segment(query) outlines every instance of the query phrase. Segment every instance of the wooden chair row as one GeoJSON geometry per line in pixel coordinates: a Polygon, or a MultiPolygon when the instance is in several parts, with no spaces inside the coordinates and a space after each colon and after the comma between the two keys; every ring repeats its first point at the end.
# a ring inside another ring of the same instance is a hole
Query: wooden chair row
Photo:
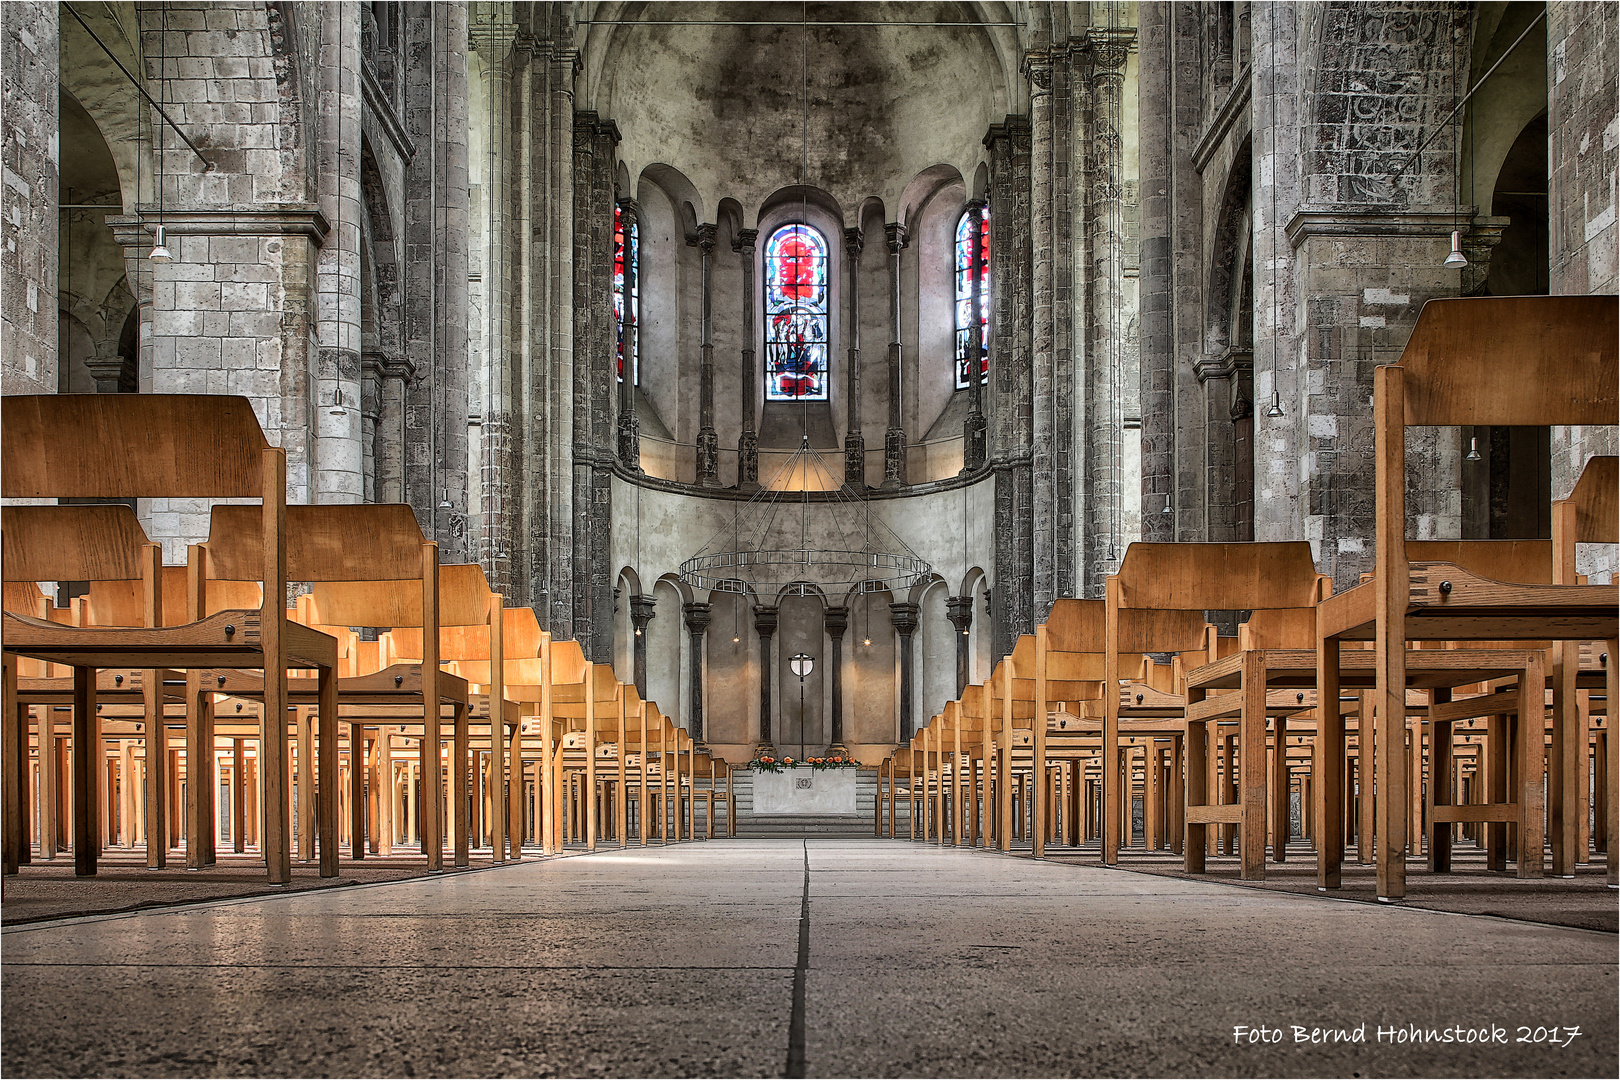
{"type": "MultiPolygon", "coordinates": [[[[190,546],[184,567],[166,567],[128,505],[12,505],[1,519],[6,608],[0,639],[5,658],[5,868],[10,873],[29,857],[27,810],[31,760],[45,785],[60,742],[54,709],[71,714],[73,847],[77,873],[95,874],[102,725],[124,724],[121,757],[144,773],[143,833],[166,838],[179,757],[168,752],[169,731],[180,729],[187,750],[228,740],[239,759],[247,736],[260,788],[258,836],[271,882],[288,880],[292,853],[318,859],[323,876],[337,874],[339,831],[348,833],[350,856],[361,859],[379,831],[366,808],[389,804],[365,780],[391,779],[397,741],[415,742],[421,791],[415,822],[431,871],[442,868],[443,826],[469,804],[470,755],[479,755],[489,813],[487,835],[497,859],[518,858],[526,820],[545,850],[555,850],[554,799],[569,721],[548,711],[552,697],[590,674],[574,643],[556,643],[565,662],[552,664],[553,645],[527,609],[507,610],[476,566],[442,567],[407,506],[285,506],[282,453],[268,446],[245,400],[213,397],[62,396],[4,399],[5,496],[20,499],[258,498],[259,506],[215,505],[207,542],[190,546]],[[85,582],[86,594],[59,610],[38,590],[37,581],[85,582]],[[284,603],[289,580],[309,586],[291,610],[284,603]],[[353,627],[390,627],[379,641],[362,641],[353,627]],[[294,776],[302,777],[295,807],[287,797],[294,776]],[[287,677],[301,665],[316,670],[316,678],[287,677]],[[452,750],[447,769],[439,764],[446,740],[452,750]],[[290,713],[285,725],[262,721],[290,713]]],[[[216,832],[214,784],[188,783],[184,827],[188,866],[212,865],[216,832]]],[[[465,819],[450,842],[456,866],[469,862],[465,819]]],[[[148,865],[164,866],[169,843],[147,844],[148,865]]],[[[660,715],[651,729],[672,748],[678,739],[660,715]]],[[[716,783],[704,788],[711,824],[716,783]]]]}
{"type": "MultiPolygon", "coordinates": [[[[1154,739],[1153,779],[1164,753],[1189,872],[1202,871],[1210,826],[1238,836],[1243,877],[1263,877],[1268,832],[1274,860],[1286,858],[1290,785],[1308,783],[1312,834],[1342,837],[1347,731],[1379,764],[1359,771],[1375,805],[1379,896],[1403,897],[1409,823],[1429,821],[1432,869],[1449,869],[1447,845],[1455,822],[1513,823],[1520,875],[1541,876],[1543,821],[1551,817],[1554,874],[1574,872],[1589,747],[1611,756],[1617,593],[1614,585],[1585,585],[1574,576],[1575,543],[1615,543],[1615,459],[1594,458],[1570,498],[1554,507],[1554,541],[1410,541],[1405,538],[1403,430],[1412,424],[1615,424],[1615,297],[1438,300],[1426,306],[1401,364],[1377,369],[1377,561],[1370,582],[1334,597],[1304,543],[1132,544],[1100,601],[1060,600],[1034,635],[1024,636],[982,687],[969,687],[884,766],[877,826],[906,799],[913,835],[938,837],[949,812],[956,840],[992,835],[1004,851],[1025,819],[1035,855],[1042,855],[1055,791],[1081,792],[1077,760],[1096,772],[1101,859],[1116,862],[1121,838],[1121,739],[1154,739]],[[1489,730],[1497,779],[1487,802],[1456,806],[1450,780],[1459,720],[1502,716],[1489,730]],[[1419,800],[1408,769],[1408,732],[1420,758],[1426,723],[1437,777],[1419,800]],[[1210,790],[1212,726],[1236,721],[1234,752],[1220,764],[1221,790],[1210,790]],[[1206,611],[1250,611],[1236,639],[1215,638],[1206,611]],[[1549,807],[1542,807],[1541,740],[1550,733],[1549,807]],[[1168,664],[1145,662],[1145,654],[1171,654],[1168,664]],[[1536,391],[1514,396],[1528,376],[1536,391]],[[1511,792],[1500,768],[1512,761],[1511,792]],[[1541,719],[1550,692],[1552,722],[1541,719]]],[[[1602,761],[1610,880],[1615,875],[1615,761],[1602,761]]],[[[1319,884],[1338,887],[1342,847],[1319,842],[1319,884]]]]}

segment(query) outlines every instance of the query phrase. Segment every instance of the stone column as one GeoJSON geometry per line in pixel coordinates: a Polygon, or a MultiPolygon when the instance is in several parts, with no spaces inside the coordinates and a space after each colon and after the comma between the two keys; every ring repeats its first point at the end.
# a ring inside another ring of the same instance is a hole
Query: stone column
{"type": "Polygon", "coordinates": [[[1056,594],[1055,579],[1058,501],[1054,463],[1056,435],[1053,411],[1054,320],[1053,183],[1053,61],[1048,54],[1032,54],[1025,60],[1031,98],[1031,227],[1033,258],[1032,305],[1033,410],[1032,417],[1033,513],[1033,613],[1036,621],[1044,619],[1056,594]]]}
{"type": "Polygon", "coordinates": [[[903,427],[900,253],[907,245],[907,231],[904,225],[890,222],[885,228],[889,259],[891,332],[888,356],[888,377],[889,419],[885,442],[885,478],[881,486],[887,490],[907,485],[906,454],[906,437],[903,427]]]}
{"type": "Polygon", "coordinates": [[[634,682],[638,695],[645,699],[646,689],[646,644],[645,631],[648,624],[655,616],[655,599],[642,593],[629,598],[629,615],[633,629],[633,660],[634,682]]]}
{"type": "Polygon", "coordinates": [[[638,206],[633,200],[624,200],[619,204],[620,222],[623,237],[625,274],[622,335],[624,344],[623,376],[620,383],[618,430],[618,451],[620,462],[637,473],[642,472],[639,454],[639,421],[637,413],[636,382],[635,375],[637,363],[637,312],[630,298],[635,294],[638,268],[631,256],[631,236],[638,219],[638,206]]]}
{"type": "Polygon", "coordinates": [[[7,393],[55,393],[58,389],[58,359],[57,355],[59,218],[57,133],[59,129],[59,7],[56,3],[29,2],[6,5],[5,31],[0,47],[6,78],[6,122],[3,139],[6,176],[3,220],[0,224],[0,290],[8,297],[0,318],[0,363],[7,393]]]}
{"type": "Polygon", "coordinates": [[[983,360],[985,345],[981,314],[983,301],[982,292],[984,260],[983,228],[984,214],[988,204],[983,200],[972,200],[967,205],[967,211],[973,223],[971,227],[970,301],[969,370],[969,414],[964,424],[964,472],[971,472],[984,465],[986,454],[986,422],[984,416],[985,381],[983,360]]]}
{"type": "Polygon", "coordinates": [[[862,229],[845,229],[845,250],[848,257],[848,268],[845,278],[845,289],[849,300],[847,365],[848,373],[847,431],[845,441],[845,483],[857,491],[865,489],[864,438],[862,411],[862,375],[860,357],[860,312],[859,261],[863,245],[862,229]]]}
{"type": "Polygon", "coordinates": [[[991,623],[994,655],[1010,654],[1018,634],[1034,632],[1033,591],[1034,542],[1033,489],[1033,373],[1030,334],[1032,323],[1032,250],[1029,206],[1031,147],[1030,127],[1026,121],[1010,117],[1005,124],[992,125],[985,140],[991,165],[991,216],[998,224],[991,237],[991,264],[998,268],[996,286],[991,295],[994,366],[989,446],[995,478],[996,552],[997,581],[986,597],[995,601],[986,616],[991,623]]]}
{"type": "Polygon", "coordinates": [[[697,242],[701,257],[701,280],[700,293],[701,315],[700,330],[701,354],[700,403],[700,428],[697,439],[697,481],[700,486],[719,487],[718,468],[718,438],[714,426],[714,379],[711,308],[712,304],[712,263],[718,228],[713,224],[698,225],[697,242]]]}
{"type": "Polygon", "coordinates": [[[907,602],[890,604],[891,623],[899,638],[901,668],[899,744],[908,744],[913,734],[913,722],[912,717],[914,689],[912,650],[912,638],[918,626],[919,605],[907,602]]]}
{"type": "Polygon", "coordinates": [[[773,666],[771,652],[771,642],[778,623],[778,609],[773,606],[756,606],[754,610],[756,630],[759,636],[760,712],[760,726],[759,749],[769,753],[774,749],[772,735],[772,698],[773,666]]]}
{"type": "Polygon", "coordinates": [[[758,488],[758,442],[755,428],[756,356],[754,344],[756,299],[754,289],[754,258],[758,229],[738,230],[732,249],[741,255],[743,278],[743,319],[740,416],[741,422],[738,449],[738,487],[745,492],[758,488]]]}
{"type": "Polygon", "coordinates": [[[1092,173],[1085,227],[1090,236],[1090,306],[1086,326],[1092,358],[1084,382],[1084,483],[1089,493],[1084,502],[1086,519],[1078,537],[1072,534],[1078,522],[1065,529],[1062,564],[1057,575],[1058,595],[1073,595],[1074,575],[1062,568],[1073,565],[1074,545],[1080,545],[1080,595],[1100,597],[1110,552],[1122,556],[1120,395],[1124,380],[1123,250],[1125,226],[1124,202],[1123,105],[1125,65],[1135,30],[1128,27],[1093,27],[1086,33],[1092,60],[1090,87],[1092,101],[1091,146],[1092,173]]]}
{"type": "Polygon", "coordinates": [[[848,753],[844,743],[842,668],[842,641],[848,626],[849,610],[842,606],[829,606],[824,613],[824,629],[830,640],[831,730],[828,754],[848,753]]]}
{"type": "Polygon", "coordinates": [[[958,697],[962,694],[969,682],[970,674],[970,638],[969,633],[973,619],[971,594],[947,597],[947,617],[956,630],[956,679],[958,697]]]}
{"type": "Polygon", "coordinates": [[[316,460],[314,501],[326,503],[361,502],[364,497],[361,401],[360,256],[360,152],[362,117],[361,83],[360,6],[329,1],[320,5],[321,62],[317,68],[319,129],[316,137],[318,204],[332,227],[319,248],[316,260],[317,291],[316,310],[316,460]]]}
{"type": "Polygon", "coordinates": [[[682,605],[690,643],[690,669],[691,687],[688,731],[694,741],[701,744],[703,740],[704,677],[705,673],[704,644],[707,629],[711,620],[711,604],[700,602],[692,602],[682,605]]]}

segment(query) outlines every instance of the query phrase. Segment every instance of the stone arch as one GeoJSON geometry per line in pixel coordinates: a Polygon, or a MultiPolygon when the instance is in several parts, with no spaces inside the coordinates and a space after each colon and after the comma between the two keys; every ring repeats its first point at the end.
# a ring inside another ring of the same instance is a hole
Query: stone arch
{"type": "Polygon", "coordinates": [[[657,703],[661,712],[684,727],[690,724],[686,703],[689,699],[682,689],[690,686],[690,672],[695,670],[686,641],[682,609],[691,591],[673,574],[663,574],[653,584],[650,595],[654,603],[654,613],[645,631],[646,671],[645,699],[657,703]]]}
{"type": "Polygon", "coordinates": [[[1438,134],[1424,149],[1422,159],[1402,166],[1452,110],[1467,69],[1453,60],[1458,41],[1466,40],[1474,6],[1437,3],[1407,4],[1334,0],[1308,9],[1313,22],[1300,70],[1306,73],[1307,93],[1303,119],[1305,174],[1332,179],[1329,189],[1307,192],[1308,201],[1341,204],[1443,205],[1454,195],[1453,140],[1438,134]]]}
{"type": "Polygon", "coordinates": [[[912,588],[910,596],[919,607],[918,630],[913,641],[914,701],[914,724],[919,726],[930,717],[940,712],[945,702],[956,699],[956,630],[948,618],[947,598],[950,591],[946,580],[933,574],[928,580],[912,588]]]}
{"type": "Polygon", "coordinates": [[[925,205],[942,189],[954,184],[964,184],[961,172],[953,165],[937,163],[917,173],[905,186],[896,209],[895,220],[910,230],[916,227],[915,217],[919,210],[925,205]]]}
{"type": "Polygon", "coordinates": [[[1249,253],[1249,228],[1253,185],[1252,139],[1246,137],[1235,155],[1223,188],[1209,257],[1205,331],[1205,353],[1217,356],[1233,343],[1237,287],[1245,271],[1244,258],[1249,253]]]}

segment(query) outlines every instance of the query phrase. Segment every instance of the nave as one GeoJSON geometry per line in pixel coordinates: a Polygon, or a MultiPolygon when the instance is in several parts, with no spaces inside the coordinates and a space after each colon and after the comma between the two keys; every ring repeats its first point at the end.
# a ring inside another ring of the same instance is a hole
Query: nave
{"type": "Polygon", "coordinates": [[[1617,1055],[1615,937],[1585,931],[1327,899],[882,840],[718,840],[705,844],[598,852],[432,878],[8,929],[4,936],[4,1069],[8,1075],[653,1075],[834,1076],[1211,1075],[1610,1075],[1617,1055]],[[1405,1032],[1502,1029],[1507,1044],[1379,1042],[1379,1027],[1405,1032]],[[1366,1043],[1295,1044],[1293,1027],[1356,1030],[1364,1023],[1366,1043]],[[1564,1046],[1517,1044],[1518,1024],[1557,1025],[1564,1046]]]}

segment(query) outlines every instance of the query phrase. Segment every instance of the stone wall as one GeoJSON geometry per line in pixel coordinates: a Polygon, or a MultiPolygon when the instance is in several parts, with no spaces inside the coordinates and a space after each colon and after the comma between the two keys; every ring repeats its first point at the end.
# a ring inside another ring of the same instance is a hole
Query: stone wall
{"type": "Polygon", "coordinates": [[[5,393],[49,393],[57,391],[57,372],[58,96],[58,4],[25,0],[0,6],[0,56],[6,117],[0,163],[0,300],[0,368],[5,393]]]}
{"type": "MultiPolygon", "coordinates": [[[[1620,229],[1615,221],[1620,208],[1620,109],[1617,105],[1617,39],[1620,35],[1620,10],[1612,4],[1558,0],[1548,4],[1547,22],[1551,247],[1551,292],[1555,294],[1616,293],[1620,257],[1620,229]]],[[[1555,427],[1552,432],[1552,497],[1566,498],[1590,456],[1620,452],[1614,428],[1555,427]]],[[[1582,573],[1613,576],[1616,563],[1613,548],[1583,548],[1577,567],[1582,573]]]]}

